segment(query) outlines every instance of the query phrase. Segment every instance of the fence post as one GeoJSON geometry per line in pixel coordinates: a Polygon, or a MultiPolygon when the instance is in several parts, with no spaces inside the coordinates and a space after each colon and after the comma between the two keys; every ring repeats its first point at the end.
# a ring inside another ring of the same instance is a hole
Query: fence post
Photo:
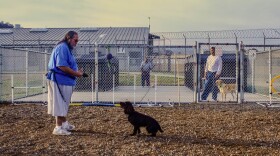
{"type": "Polygon", "coordinates": [[[26,92],[26,97],[28,94],[28,72],[29,74],[28,67],[28,56],[29,52],[27,48],[26,55],[26,68],[25,66],[26,70],[26,90],[25,88],[26,92]]]}
{"type": "MultiPolygon", "coordinates": [[[[180,96],[180,79],[179,75],[180,77],[179,72],[179,71],[178,67],[179,69],[178,65],[178,61],[175,62],[177,62],[176,66],[177,74],[177,78],[178,82],[177,80],[178,85],[177,83],[178,91],[178,96],[179,106],[181,106],[181,104],[180,99],[181,101],[180,96]]],[[[175,54],[176,59],[177,61],[177,58],[175,54]]]]}
{"type": "Polygon", "coordinates": [[[239,97],[238,94],[239,96],[238,92],[239,94],[238,89],[239,84],[238,86],[239,80],[239,57],[240,59],[239,54],[238,48],[239,49],[237,46],[236,51],[236,87],[237,85],[236,90],[237,95],[236,96],[238,97],[236,97],[239,104],[242,102],[239,100],[239,97]]]}
{"type": "Polygon", "coordinates": [[[98,44],[99,43],[95,42],[95,101],[98,102],[98,44]]]}
{"type": "Polygon", "coordinates": [[[13,105],[14,101],[14,82],[13,73],[11,76],[11,84],[12,94],[11,98],[12,96],[12,100],[11,100],[13,105]]]}
{"type": "Polygon", "coordinates": [[[198,78],[197,73],[198,75],[197,60],[197,52],[198,54],[197,49],[198,45],[197,47],[197,41],[195,41],[194,55],[193,59],[194,57],[194,62],[193,66],[194,72],[194,80],[193,78],[194,82],[193,86],[194,88],[194,102],[197,103],[198,101],[197,95],[198,91],[198,87],[197,82],[198,84],[198,78]]]}
{"type": "Polygon", "coordinates": [[[154,83],[155,91],[155,105],[157,105],[157,75],[155,75],[155,85],[154,83]]]}
{"type": "MultiPolygon", "coordinates": [[[[44,60],[45,64],[45,73],[43,75],[43,89],[44,87],[43,92],[44,97],[43,97],[45,101],[45,93],[47,92],[46,78],[45,74],[47,74],[48,68],[48,64],[47,55],[48,57],[47,52],[48,52],[46,48],[45,51],[44,57],[45,61],[44,60]]],[[[45,103],[48,103],[46,101],[48,100],[46,100],[45,103]]]]}
{"type": "Polygon", "coordinates": [[[254,93],[255,93],[255,58],[251,59],[252,61],[251,60],[252,64],[251,66],[252,70],[252,75],[251,73],[252,77],[252,81],[251,79],[252,83],[251,85],[252,85],[251,89],[252,87],[251,92],[254,93]]]}
{"type": "Polygon", "coordinates": [[[242,47],[242,41],[240,44],[236,46],[238,51],[240,51],[240,103],[243,103],[244,101],[244,51],[242,47]]]}
{"type": "Polygon", "coordinates": [[[272,105],[272,91],[271,90],[272,86],[271,82],[272,76],[272,67],[271,52],[271,46],[269,49],[269,95],[270,101],[269,105],[272,105]]]}
{"type": "Polygon", "coordinates": [[[92,95],[91,100],[92,98],[92,104],[94,102],[93,100],[94,98],[93,99],[93,95],[94,89],[93,91],[94,85],[95,81],[94,83],[94,76],[92,72],[91,77],[91,91],[92,95]]]}
{"type": "Polygon", "coordinates": [[[45,93],[46,94],[47,87],[46,86],[46,78],[45,74],[42,74],[42,81],[43,85],[42,83],[43,98],[43,102],[46,103],[47,103],[46,97],[45,93]]]}
{"type": "Polygon", "coordinates": [[[112,83],[113,87],[112,85],[113,89],[113,104],[115,104],[115,74],[113,72],[113,85],[112,83]]]}
{"type": "Polygon", "coordinates": [[[174,63],[174,86],[176,86],[177,72],[176,63],[177,65],[177,60],[176,53],[174,59],[173,57],[174,63]]]}
{"type": "Polygon", "coordinates": [[[201,59],[199,52],[200,52],[200,44],[197,44],[196,52],[196,56],[195,60],[196,59],[195,61],[197,62],[196,70],[197,74],[196,72],[197,78],[196,77],[197,84],[197,99],[196,99],[198,103],[200,96],[200,90],[199,91],[198,89],[200,89],[200,82],[201,77],[200,73],[201,59]]]}
{"type": "Polygon", "coordinates": [[[45,73],[47,73],[48,69],[48,53],[46,52],[48,52],[45,48],[45,55],[44,53],[45,59],[44,57],[45,61],[45,73]]]}
{"type": "Polygon", "coordinates": [[[136,94],[136,74],[134,74],[134,104],[135,106],[136,94]]]}

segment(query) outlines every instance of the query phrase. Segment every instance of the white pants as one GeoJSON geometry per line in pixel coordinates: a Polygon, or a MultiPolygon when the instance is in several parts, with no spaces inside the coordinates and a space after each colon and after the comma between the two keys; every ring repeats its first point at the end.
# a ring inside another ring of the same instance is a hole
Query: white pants
{"type": "Polygon", "coordinates": [[[47,80],[48,88],[48,114],[50,114],[53,116],[66,116],[68,112],[70,102],[73,91],[74,86],[59,85],[53,81],[49,80],[47,80]],[[59,88],[57,87],[59,86],[59,88]],[[59,92],[61,91],[61,93],[59,92]],[[60,91],[59,90],[60,88],[60,91]]]}

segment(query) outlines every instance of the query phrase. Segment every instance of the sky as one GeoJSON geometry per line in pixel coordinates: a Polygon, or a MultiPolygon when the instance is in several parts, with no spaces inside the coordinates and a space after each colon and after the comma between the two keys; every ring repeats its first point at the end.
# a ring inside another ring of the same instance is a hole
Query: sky
{"type": "Polygon", "coordinates": [[[58,28],[103,27],[150,27],[150,32],[174,32],[197,31],[241,30],[246,29],[257,29],[280,28],[280,0],[0,0],[0,21],[8,22],[11,24],[19,24],[25,28],[58,28]]]}

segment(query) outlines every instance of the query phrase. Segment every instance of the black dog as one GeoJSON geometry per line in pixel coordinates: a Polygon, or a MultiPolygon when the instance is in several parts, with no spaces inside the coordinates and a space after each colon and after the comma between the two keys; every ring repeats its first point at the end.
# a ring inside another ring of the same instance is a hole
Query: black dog
{"type": "Polygon", "coordinates": [[[145,115],[135,111],[133,107],[131,102],[127,101],[128,102],[120,102],[121,107],[124,109],[124,113],[127,114],[128,114],[128,120],[134,127],[133,133],[130,135],[135,135],[140,133],[140,127],[146,127],[147,132],[152,134],[150,135],[152,136],[156,136],[156,134],[158,131],[163,132],[163,131],[160,126],[158,122],[153,118],[149,116],[145,115]]]}

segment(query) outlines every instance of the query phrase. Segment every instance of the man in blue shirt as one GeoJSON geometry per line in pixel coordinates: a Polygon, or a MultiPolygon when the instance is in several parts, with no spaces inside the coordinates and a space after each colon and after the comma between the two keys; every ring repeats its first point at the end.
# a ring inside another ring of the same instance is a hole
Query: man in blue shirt
{"type": "Polygon", "coordinates": [[[76,61],[72,53],[73,48],[77,45],[78,40],[78,36],[77,32],[69,31],[65,36],[63,40],[58,43],[53,50],[48,64],[48,69],[49,71],[47,75],[48,91],[48,114],[50,114],[56,118],[56,126],[53,131],[53,134],[58,135],[69,135],[72,133],[68,130],[72,130],[76,127],[70,124],[66,121],[66,116],[68,112],[70,102],[74,87],[76,84],[76,77],[80,77],[84,75],[82,69],[78,69],[76,61]]]}

